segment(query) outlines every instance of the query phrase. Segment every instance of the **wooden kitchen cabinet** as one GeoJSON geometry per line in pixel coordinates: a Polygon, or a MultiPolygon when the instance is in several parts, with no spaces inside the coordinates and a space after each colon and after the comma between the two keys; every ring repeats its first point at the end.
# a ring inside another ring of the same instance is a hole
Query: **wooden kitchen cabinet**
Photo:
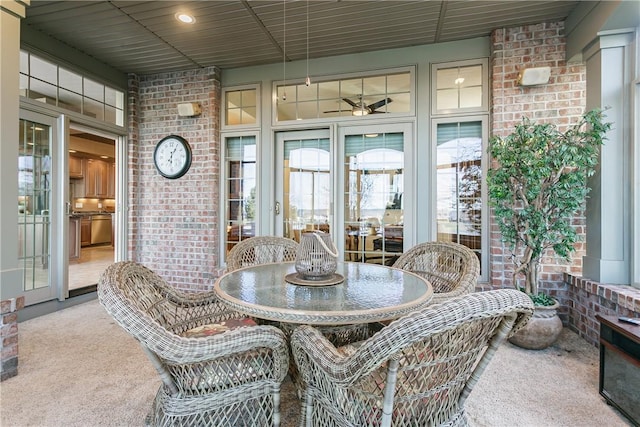
{"type": "Polygon", "coordinates": [[[115,199],[116,187],[116,163],[114,162],[115,163],[110,163],[108,166],[108,186],[107,197],[113,199],[115,199]]]}
{"type": "Polygon", "coordinates": [[[84,177],[84,161],[81,157],[69,156],[69,177],[72,178],[80,179],[84,177]]]}
{"type": "Polygon", "coordinates": [[[91,243],[91,220],[88,216],[82,218],[81,223],[80,232],[81,246],[89,246],[91,243]]]}
{"type": "Polygon", "coordinates": [[[109,163],[99,160],[89,159],[86,163],[85,188],[85,197],[92,198],[104,198],[108,197],[109,183],[109,163]]]}
{"type": "Polygon", "coordinates": [[[80,241],[81,229],[81,219],[76,217],[71,217],[69,223],[69,239],[68,243],[69,249],[69,259],[78,259],[80,256],[80,251],[81,245],[80,241]]]}

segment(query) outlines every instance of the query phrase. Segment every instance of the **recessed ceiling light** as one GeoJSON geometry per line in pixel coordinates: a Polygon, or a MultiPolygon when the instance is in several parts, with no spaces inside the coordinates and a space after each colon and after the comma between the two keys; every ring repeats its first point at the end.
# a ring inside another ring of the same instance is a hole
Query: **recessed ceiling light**
{"type": "Polygon", "coordinates": [[[190,24],[194,24],[196,21],[195,17],[187,13],[183,12],[179,12],[175,14],[176,19],[181,22],[183,23],[190,24]]]}
{"type": "Polygon", "coordinates": [[[70,149],[69,150],[68,149],[69,153],[75,153],[78,151],[70,149]]]}
{"type": "Polygon", "coordinates": [[[108,159],[110,157],[103,155],[99,156],[104,159],[108,159]]]}

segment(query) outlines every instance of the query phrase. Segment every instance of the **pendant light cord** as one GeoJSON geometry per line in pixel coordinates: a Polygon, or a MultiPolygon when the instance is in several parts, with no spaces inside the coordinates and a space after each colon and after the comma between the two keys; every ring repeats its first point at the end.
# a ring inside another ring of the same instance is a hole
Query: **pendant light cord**
{"type": "Polygon", "coordinates": [[[305,82],[305,83],[308,87],[310,85],[309,68],[309,0],[307,0],[306,5],[306,60],[307,76],[305,82]]]}
{"type": "Polygon", "coordinates": [[[286,100],[286,0],[283,0],[283,93],[282,97],[283,101],[286,100]]]}

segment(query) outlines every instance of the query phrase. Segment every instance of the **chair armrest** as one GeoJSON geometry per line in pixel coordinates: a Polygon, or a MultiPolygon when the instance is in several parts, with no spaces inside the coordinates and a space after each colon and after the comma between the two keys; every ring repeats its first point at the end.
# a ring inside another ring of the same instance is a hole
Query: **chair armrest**
{"type": "Polygon", "coordinates": [[[173,317],[174,321],[169,322],[173,332],[179,334],[191,328],[208,324],[215,323],[234,318],[244,317],[244,315],[232,309],[222,302],[217,296],[214,291],[191,293],[184,292],[171,287],[164,288],[168,307],[164,310],[173,317]]]}
{"type": "Polygon", "coordinates": [[[319,330],[307,325],[304,325],[296,328],[291,337],[290,343],[293,356],[298,367],[304,382],[309,382],[311,378],[310,374],[313,370],[319,371],[329,379],[333,383],[342,386],[347,386],[354,383],[362,374],[357,362],[361,358],[357,355],[345,355],[339,352],[336,348],[319,330]]]}
{"type": "MultiPolygon", "coordinates": [[[[276,359],[282,361],[284,366],[288,366],[289,356],[286,339],[282,331],[272,326],[252,326],[239,328],[215,335],[199,338],[188,338],[169,333],[161,327],[155,328],[154,333],[149,335],[143,344],[160,357],[172,363],[202,363],[226,357],[234,354],[246,352],[260,348],[267,348],[272,350],[276,359]]],[[[286,373],[284,368],[283,378],[286,373]]]]}

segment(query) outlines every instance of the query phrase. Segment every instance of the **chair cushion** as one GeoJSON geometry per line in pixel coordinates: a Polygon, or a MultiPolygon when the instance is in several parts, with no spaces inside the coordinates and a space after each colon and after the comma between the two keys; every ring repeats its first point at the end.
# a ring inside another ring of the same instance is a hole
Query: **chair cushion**
{"type": "Polygon", "coordinates": [[[253,320],[249,318],[239,318],[237,319],[230,319],[217,323],[204,325],[187,330],[182,335],[188,338],[201,338],[214,335],[242,327],[251,326],[257,326],[257,323],[253,320]]]}

